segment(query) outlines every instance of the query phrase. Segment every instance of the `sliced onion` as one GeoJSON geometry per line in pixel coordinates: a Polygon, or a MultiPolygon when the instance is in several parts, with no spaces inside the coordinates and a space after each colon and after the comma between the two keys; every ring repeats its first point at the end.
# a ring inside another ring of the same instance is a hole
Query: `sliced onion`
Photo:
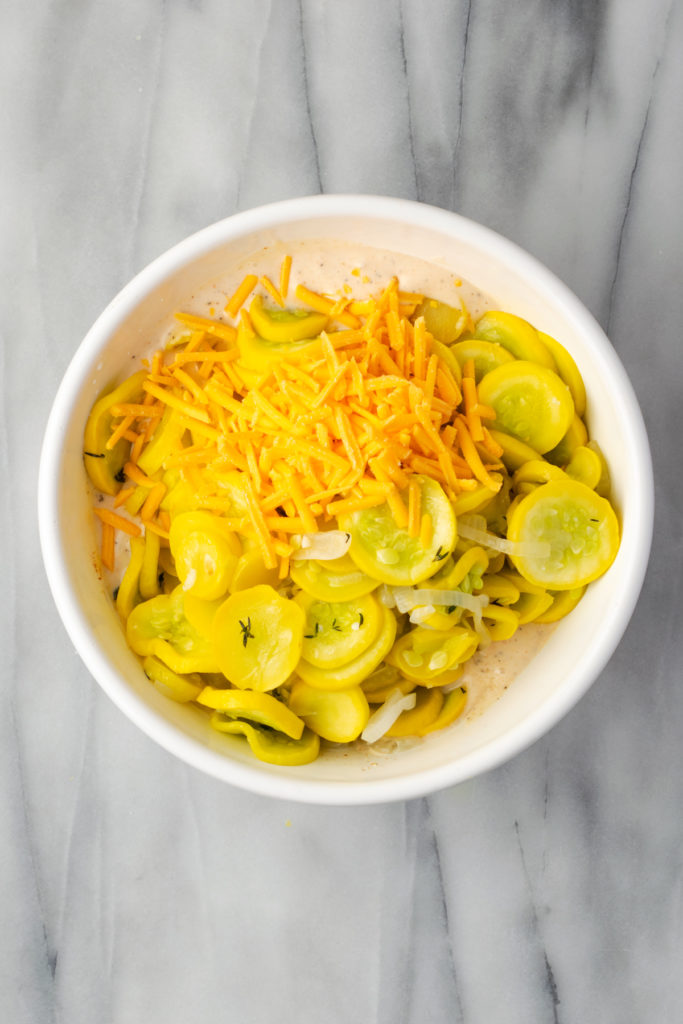
{"type": "Polygon", "coordinates": [[[396,608],[396,599],[393,592],[393,588],[383,584],[376,592],[378,598],[381,604],[385,607],[391,609],[396,608]]]}
{"type": "Polygon", "coordinates": [[[313,559],[318,560],[333,560],[341,557],[346,554],[351,542],[351,535],[346,532],[336,530],[323,532],[307,533],[292,536],[292,542],[296,549],[291,556],[293,560],[313,559]]]}
{"type": "Polygon", "coordinates": [[[404,710],[411,710],[416,704],[416,693],[411,693],[404,696],[399,689],[394,689],[387,699],[370,717],[366,726],[361,735],[361,739],[370,744],[375,742],[385,735],[404,710]]]}
{"type": "Polygon", "coordinates": [[[472,514],[461,516],[458,520],[458,527],[462,524],[466,525],[472,528],[487,532],[487,520],[482,514],[472,514]]]}
{"type": "Polygon", "coordinates": [[[535,558],[547,558],[551,552],[551,547],[549,543],[544,541],[513,542],[473,525],[462,517],[458,521],[458,536],[487,548],[513,556],[535,558]]]}
{"type": "Polygon", "coordinates": [[[484,648],[490,645],[491,641],[490,633],[480,614],[475,613],[473,617],[473,624],[475,631],[479,637],[479,644],[480,648],[484,648]]]}
{"type": "Polygon", "coordinates": [[[394,599],[399,612],[404,613],[425,605],[461,607],[476,614],[481,612],[489,603],[489,598],[485,595],[472,595],[456,589],[449,590],[432,588],[416,589],[408,587],[394,587],[392,590],[394,599]]]}
{"type": "Polygon", "coordinates": [[[443,694],[446,695],[454,690],[463,688],[467,691],[466,687],[462,681],[462,676],[451,683],[441,686],[440,688],[443,694]]]}

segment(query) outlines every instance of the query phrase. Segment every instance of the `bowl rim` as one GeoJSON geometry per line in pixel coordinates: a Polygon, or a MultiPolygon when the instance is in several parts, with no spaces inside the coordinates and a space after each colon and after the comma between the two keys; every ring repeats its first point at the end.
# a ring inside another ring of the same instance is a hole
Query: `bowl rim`
{"type": "Polygon", "coordinates": [[[126,717],[169,752],[207,774],[257,794],[308,803],[334,805],[382,803],[423,796],[474,777],[504,763],[550,730],[574,705],[597,678],[618,645],[636,606],[647,567],[652,537],[654,510],[653,470],[646,429],[634,389],[622,363],[596,320],[568,287],[554,273],[518,245],[489,228],[459,214],[411,200],[383,196],[350,194],[307,196],[264,205],[228,216],[181,240],[138,272],[106,306],[77,348],[61,380],[45,429],[38,474],[38,515],[40,542],[48,582],[63,624],[88,670],[126,717]],[[449,236],[484,250],[494,249],[500,262],[511,262],[587,334],[614,376],[616,390],[628,414],[629,443],[639,484],[630,508],[633,542],[629,555],[624,586],[609,628],[596,644],[580,678],[567,683],[511,729],[454,762],[420,770],[410,775],[358,782],[298,779],[242,764],[208,748],[182,732],[142,701],[101,654],[76,600],[61,547],[58,511],[61,443],[75,396],[81,388],[84,372],[107,341],[144,297],[173,273],[221,245],[258,231],[308,219],[353,217],[395,222],[449,236]]]}

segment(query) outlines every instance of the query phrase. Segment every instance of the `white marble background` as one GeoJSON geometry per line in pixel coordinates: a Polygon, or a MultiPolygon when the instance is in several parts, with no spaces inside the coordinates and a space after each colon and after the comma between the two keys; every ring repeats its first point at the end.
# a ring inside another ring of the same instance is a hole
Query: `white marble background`
{"type": "Polygon", "coordinates": [[[683,1020],[683,760],[681,471],[683,159],[683,5],[669,0],[186,0],[7,0],[0,7],[1,358],[0,431],[0,675],[0,1020],[9,1024],[155,1024],[311,1022],[387,1024],[673,1024],[683,1020]],[[455,209],[500,230],[542,259],[576,291],[607,329],[634,381],[652,438],[658,483],[658,510],[652,563],[638,609],[619,651],[587,697],[553,732],[510,764],[470,783],[410,804],[339,810],[283,804],[236,791],[185,767],[137,732],[94,685],[68,641],[46,588],[37,541],[35,484],[42,429],[61,375],[85,330],[121,285],[151,258],[196,228],[256,203],[321,191],[361,191],[409,197],[455,209]]]}

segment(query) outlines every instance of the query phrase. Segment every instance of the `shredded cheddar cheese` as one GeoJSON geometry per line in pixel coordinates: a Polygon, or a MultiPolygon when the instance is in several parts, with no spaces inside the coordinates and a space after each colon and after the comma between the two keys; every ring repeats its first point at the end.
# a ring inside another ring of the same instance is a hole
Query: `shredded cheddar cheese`
{"type": "Polygon", "coordinates": [[[258,280],[257,276],[253,274],[249,274],[243,280],[229,300],[225,307],[225,311],[232,317],[236,317],[242,306],[256,285],[258,280]]]}
{"type": "MultiPolygon", "coordinates": [[[[322,332],[320,337],[257,370],[243,360],[242,343],[260,343],[244,303],[257,286],[281,307],[288,293],[292,258],[284,257],[280,271],[279,290],[267,276],[246,275],[224,308],[239,326],[180,312],[174,316],[190,332],[153,355],[141,400],[114,407],[109,449],[122,437],[134,439],[124,473],[129,483],[114,501],[165,542],[171,522],[164,504],[173,498],[174,482],[164,475],[175,472],[192,496],[192,506],[222,513],[228,527],[257,542],[266,566],[286,578],[293,548],[287,537],[320,529],[331,517],[387,503],[397,524],[428,544],[432,529],[430,516],[423,513],[415,474],[427,474],[440,482],[451,500],[482,485],[494,493],[500,488],[500,448],[482,422],[491,419],[493,411],[479,403],[473,365],[466,365],[461,383],[440,353],[422,317],[409,319],[423,295],[401,292],[395,277],[376,298],[356,302],[347,292],[333,299],[297,285],[297,299],[341,328],[322,332]],[[151,462],[156,471],[143,472],[147,451],[163,444],[163,431],[172,432],[164,454],[151,462]]],[[[141,529],[114,511],[95,509],[107,528],[102,541],[102,560],[112,561],[114,530],[138,536],[141,529]]]]}
{"type": "Polygon", "coordinates": [[[287,298],[288,296],[289,283],[292,260],[291,255],[286,255],[283,259],[281,266],[279,288],[279,292],[283,300],[287,298]]]}
{"type": "Polygon", "coordinates": [[[198,339],[194,342],[195,346],[201,342],[204,331],[227,342],[233,342],[236,337],[236,330],[230,325],[202,317],[180,312],[175,314],[175,318],[181,323],[196,330],[199,334],[198,339]]]}
{"type": "Polygon", "coordinates": [[[266,289],[278,306],[284,307],[284,301],[282,296],[268,276],[262,276],[259,280],[261,285],[266,289]]]}
{"type": "Polygon", "coordinates": [[[120,530],[133,537],[139,537],[142,531],[137,524],[131,522],[124,517],[106,508],[95,508],[95,514],[100,518],[103,523],[111,526],[116,530],[120,530]]]}
{"type": "Polygon", "coordinates": [[[115,557],[115,527],[109,522],[103,521],[102,525],[101,548],[101,558],[103,566],[110,571],[114,571],[115,557]]]}
{"type": "Polygon", "coordinates": [[[302,285],[296,287],[296,295],[300,300],[319,312],[327,314],[333,319],[351,328],[357,328],[361,326],[361,321],[354,315],[335,308],[337,305],[334,301],[326,298],[310,290],[302,285]]]}

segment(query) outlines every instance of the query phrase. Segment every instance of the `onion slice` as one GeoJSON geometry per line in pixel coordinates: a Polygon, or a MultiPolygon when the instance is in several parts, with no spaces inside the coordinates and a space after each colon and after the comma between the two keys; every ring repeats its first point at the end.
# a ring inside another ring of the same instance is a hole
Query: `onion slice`
{"type": "Polygon", "coordinates": [[[337,559],[346,554],[351,542],[351,534],[343,531],[334,530],[324,532],[306,533],[299,535],[293,535],[292,542],[296,549],[291,556],[293,560],[315,559],[320,561],[337,559]]]}
{"type": "Polygon", "coordinates": [[[535,558],[547,558],[551,552],[550,543],[543,541],[514,542],[473,525],[462,517],[458,519],[458,536],[487,548],[512,556],[535,558]]]}
{"type": "Polygon", "coordinates": [[[410,612],[417,607],[428,605],[436,606],[461,607],[476,614],[481,612],[489,603],[489,598],[485,595],[472,595],[456,589],[439,589],[433,588],[415,589],[408,587],[394,587],[392,590],[396,605],[400,613],[410,612]]]}
{"type": "Polygon", "coordinates": [[[382,605],[387,608],[392,609],[396,607],[396,600],[393,591],[395,589],[383,583],[380,588],[376,592],[377,597],[382,605]]]}
{"type": "Polygon", "coordinates": [[[375,742],[385,735],[404,710],[411,710],[416,704],[416,693],[411,693],[404,696],[399,689],[394,689],[387,699],[370,717],[361,735],[361,739],[370,744],[375,742]]]}

